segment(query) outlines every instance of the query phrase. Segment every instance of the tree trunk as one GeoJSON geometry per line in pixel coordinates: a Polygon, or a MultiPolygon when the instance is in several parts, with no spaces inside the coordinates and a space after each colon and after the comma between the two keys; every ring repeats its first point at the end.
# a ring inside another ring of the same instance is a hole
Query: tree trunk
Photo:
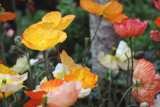
{"type": "MultiPolygon", "coordinates": [[[[119,43],[119,42],[122,38],[115,33],[114,29],[113,24],[102,19],[101,23],[99,27],[99,31],[98,29],[97,34],[92,44],[91,48],[92,64],[92,72],[98,75],[99,75],[100,78],[103,78],[104,71],[107,69],[102,65],[101,65],[97,59],[98,54],[101,50],[102,51],[106,53],[109,53],[112,48],[113,47],[117,47],[119,43]]],[[[97,28],[100,18],[101,17],[99,17],[95,15],[91,14],[89,15],[90,25],[90,36],[92,39],[97,28]]],[[[110,1],[111,0],[96,0],[94,1],[100,4],[103,5],[110,1]]]]}

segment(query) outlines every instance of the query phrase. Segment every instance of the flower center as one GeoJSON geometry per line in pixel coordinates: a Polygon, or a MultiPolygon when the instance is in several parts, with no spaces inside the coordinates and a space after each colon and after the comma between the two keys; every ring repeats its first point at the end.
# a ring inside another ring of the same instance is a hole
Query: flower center
{"type": "Polygon", "coordinates": [[[135,86],[135,89],[139,90],[142,86],[140,79],[136,79],[134,82],[135,86]]]}
{"type": "Polygon", "coordinates": [[[56,80],[57,79],[61,79],[62,73],[61,72],[57,72],[55,75],[56,80]]]}
{"type": "Polygon", "coordinates": [[[10,79],[2,78],[0,78],[0,87],[1,87],[7,84],[12,84],[14,82],[10,79]]]}
{"type": "Polygon", "coordinates": [[[104,18],[108,17],[102,13],[98,14],[96,15],[103,17],[104,18]]]}
{"type": "Polygon", "coordinates": [[[41,43],[44,45],[45,43],[46,45],[46,41],[44,39],[41,43]]]}

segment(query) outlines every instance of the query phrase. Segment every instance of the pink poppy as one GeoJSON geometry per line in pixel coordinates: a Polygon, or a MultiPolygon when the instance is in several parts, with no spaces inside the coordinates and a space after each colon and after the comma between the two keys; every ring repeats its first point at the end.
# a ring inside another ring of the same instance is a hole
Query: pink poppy
{"type": "Polygon", "coordinates": [[[122,19],[121,23],[114,23],[114,28],[116,33],[121,36],[126,38],[131,37],[137,37],[141,35],[143,33],[147,26],[148,22],[148,20],[142,22],[137,18],[129,18],[127,19],[122,19]]]}
{"type": "Polygon", "coordinates": [[[160,42],[160,32],[156,30],[157,31],[151,30],[150,33],[150,37],[155,41],[160,42]]]}
{"type": "Polygon", "coordinates": [[[160,0],[153,0],[153,3],[155,7],[159,10],[160,10],[160,0]]]}

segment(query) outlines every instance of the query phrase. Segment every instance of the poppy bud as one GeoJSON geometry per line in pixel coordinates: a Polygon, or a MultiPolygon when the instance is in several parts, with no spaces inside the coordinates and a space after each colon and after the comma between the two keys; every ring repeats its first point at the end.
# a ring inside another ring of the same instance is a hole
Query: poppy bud
{"type": "Polygon", "coordinates": [[[136,59],[140,59],[144,57],[145,55],[144,51],[139,51],[135,53],[134,58],[136,59]]]}
{"type": "Polygon", "coordinates": [[[115,55],[116,53],[116,48],[114,46],[110,52],[110,55],[115,55]]]}
{"type": "Polygon", "coordinates": [[[113,79],[117,79],[120,73],[119,70],[115,70],[111,72],[111,76],[113,79]]]}
{"type": "Polygon", "coordinates": [[[21,43],[22,39],[20,36],[16,36],[14,39],[16,45],[21,48],[24,49],[25,49],[25,46],[21,43]]]}
{"type": "Polygon", "coordinates": [[[146,102],[142,102],[140,105],[140,107],[149,107],[149,104],[146,102]]]}
{"type": "Polygon", "coordinates": [[[22,50],[18,47],[14,45],[11,47],[10,53],[11,52],[12,53],[16,53],[20,55],[23,55],[24,54],[22,50]]]}

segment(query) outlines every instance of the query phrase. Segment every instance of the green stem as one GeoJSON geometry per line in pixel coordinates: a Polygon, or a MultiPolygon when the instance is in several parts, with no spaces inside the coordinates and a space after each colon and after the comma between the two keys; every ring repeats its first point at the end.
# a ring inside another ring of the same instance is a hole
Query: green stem
{"type": "Polygon", "coordinates": [[[110,81],[108,93],[109,93],[108,98],[108,107],[110,107],[110,103],[111,95],[111,90],[112,78],[110,81]]]}
{"type": "Polygon", "coordinates": [[[91,107],[94,107],[92,102],[90,98],[89,97],[88,95],[88,99],[91,105],[91,107]]]}
{"type": "Polygon", "coordinates": [[[117,107],[120,107],[120,105],[124,98],[127,94],[135,85],[132,86],[125,92],[120,101],[117,107]]]}
{"type": "Polygon", "coordinates": [[[32,75],[31,64],[30,63],[29,56],[28,56],[26,51],[25,50],[25,54],[27,58],[27,60],[29,67],[29,73],[30,85],[30,90],[32,90],[34,85],[33,86],[32,75]]]}
{"type": "Polygon", "coordinates": [[[91,41],[85,53],[85,55],[84,59],[82,63],[82,67],[83,66],[85,62],[88,55],[89,51],[91,47],[91,45],[96,36],[98,30],[102,19],[102,18],[101,16],[97,27],[97,28],[91,41]]]}
{"type": "Polygon", "coordinates": [[[43,54],[45,66],[45,72],[48,82],[50,80],[49,77],[48,62],[46,53],[46,49],[44,52],[43,50],[43,54]]]}
{"type": "Polygon", "coordinates": [[[7,107],[7,103],[5,97],[5,92],[3,92],[3,97],[2,101],[3,103],[3,107],[7,107]]]}
{"type": "Polygon", "coordinates": [[[157,51],[160,44],[159,42],[158,42],[156,47],[154,51],[150,57],[149,56],[148,61],[150,61],[153,56],[157,51]]]}
{"type": "Polygon", "coordinates": [[[38,76],[35,83],[35,89],[38,83],[38,81],[41,76],[42,75],[46,72],[45,71],[43,72],[39,75],[38,76]]]}

